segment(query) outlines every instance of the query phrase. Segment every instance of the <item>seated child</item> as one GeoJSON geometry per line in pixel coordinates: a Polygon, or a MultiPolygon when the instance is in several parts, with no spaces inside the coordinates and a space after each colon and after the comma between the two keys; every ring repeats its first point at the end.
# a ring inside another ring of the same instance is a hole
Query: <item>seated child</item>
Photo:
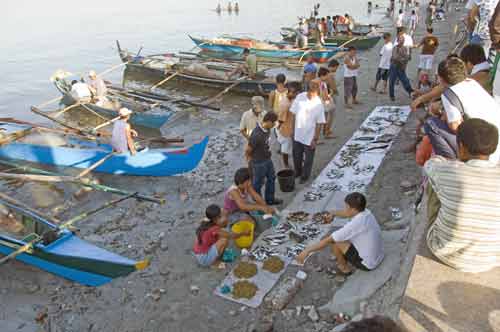
{"type": "Polygon", "coordinates": [[[227,225],[227,219],[222,217],[222,210],[218,205],[212,204],[206,208],[206,217],[196,231],[196,237],[193,249],[197,262],[202,266],[207,267],[212,265],[221,257],[229,243],[229,239],[236,239],[242,236],[246,236],[250,234],[249,231],[236,234],[223,230],[227,225]]]}

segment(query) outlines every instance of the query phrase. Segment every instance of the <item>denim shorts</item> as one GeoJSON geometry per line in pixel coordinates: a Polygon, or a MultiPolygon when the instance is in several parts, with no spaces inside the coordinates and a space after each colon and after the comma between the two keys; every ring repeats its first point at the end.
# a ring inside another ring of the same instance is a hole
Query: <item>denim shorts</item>
{"type": "Polygon", "coordinates": [[[195,254],[195,256],[198,262],[198,264],[204,267],[208,267],[212,265],[217,259],[219,255],[217,248],[215,244],[213,244],[210,248],[207,253],[199,254],[195,254]]]}

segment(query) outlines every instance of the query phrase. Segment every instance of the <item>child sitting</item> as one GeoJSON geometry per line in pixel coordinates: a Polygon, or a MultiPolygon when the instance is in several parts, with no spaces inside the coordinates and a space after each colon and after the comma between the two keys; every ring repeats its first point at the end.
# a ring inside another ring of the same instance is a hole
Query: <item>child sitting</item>
{"type": "Polygon", "coordinates": [[[228,245],[230,239],[236,239],[242,236],[246,236],[250,234],[249,231],[236,234],[222,229],[227,226],[227,219],[222,217],[222,210],[218,205],[212,204],[205,209],[206,217],[196,231],[196,238],[193,249],[197,261],[201,266],[206,267],[213,265],[224,252],[225,249],[228,245]]]}
{"type": "Polygon", "coordinates": [[[422,71],[419,76],[418,87],[419,92],[422,94],[426,94],[427,93],[431,90],[433,86],[428,73],[424,71],[422,71]]]}

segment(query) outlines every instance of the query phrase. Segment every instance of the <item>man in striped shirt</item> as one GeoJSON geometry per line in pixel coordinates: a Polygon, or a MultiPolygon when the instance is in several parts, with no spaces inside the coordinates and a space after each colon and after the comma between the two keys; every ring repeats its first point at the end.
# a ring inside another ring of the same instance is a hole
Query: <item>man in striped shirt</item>
{"type": "Polygon", "coordinates": [[[458,270],[466,272],[482,272],[500,266],[500,167],[489,160],[489,155],[496,151],[499,139],[498,128],[482,119],[473,118],[465,121],[458,127],[457,133],[458,153],[459,161],[451,161],[440,157],[432,158],[425,164],[424,168],[429,180],[441,203],[437,218],[431,225],[427,235],[427,244],[432,253],[442,262],[458,270]]]}

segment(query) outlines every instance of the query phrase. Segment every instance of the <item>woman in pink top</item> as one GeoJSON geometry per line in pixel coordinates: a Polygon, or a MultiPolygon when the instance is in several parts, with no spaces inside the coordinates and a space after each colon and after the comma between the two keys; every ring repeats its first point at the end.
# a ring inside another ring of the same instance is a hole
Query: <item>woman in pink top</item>
{"type": "Polygon", "coordinates": [[[206,217],[196,231],[196,237],[193,249],[196,258],[199,264],[206,267],[214,264],[223,253],[228,244],[230,239],[236,239],[242,236],[246,236],[250,234],[250,231],[241,232],[236,234],[223,229],[227,226],[227,219],[223,218],[222,210],[219,206],[214,204],[206,207],[206,217]]]}
{"type": "Polygon", "coordinates": [[[234,184],[225,192],[224,199],[224,212],[231,225],[241,220],[253,220],[249,213],[255,211],[260,211],[266,214],[272,214],[276,211],[267,205],[264,200],[254,189],[250,180],[250,173],[248,168],[241,168],[236,171],[234,179],[234,184]],[[249,200],[252,199],[254,203],[249,200]]]}

